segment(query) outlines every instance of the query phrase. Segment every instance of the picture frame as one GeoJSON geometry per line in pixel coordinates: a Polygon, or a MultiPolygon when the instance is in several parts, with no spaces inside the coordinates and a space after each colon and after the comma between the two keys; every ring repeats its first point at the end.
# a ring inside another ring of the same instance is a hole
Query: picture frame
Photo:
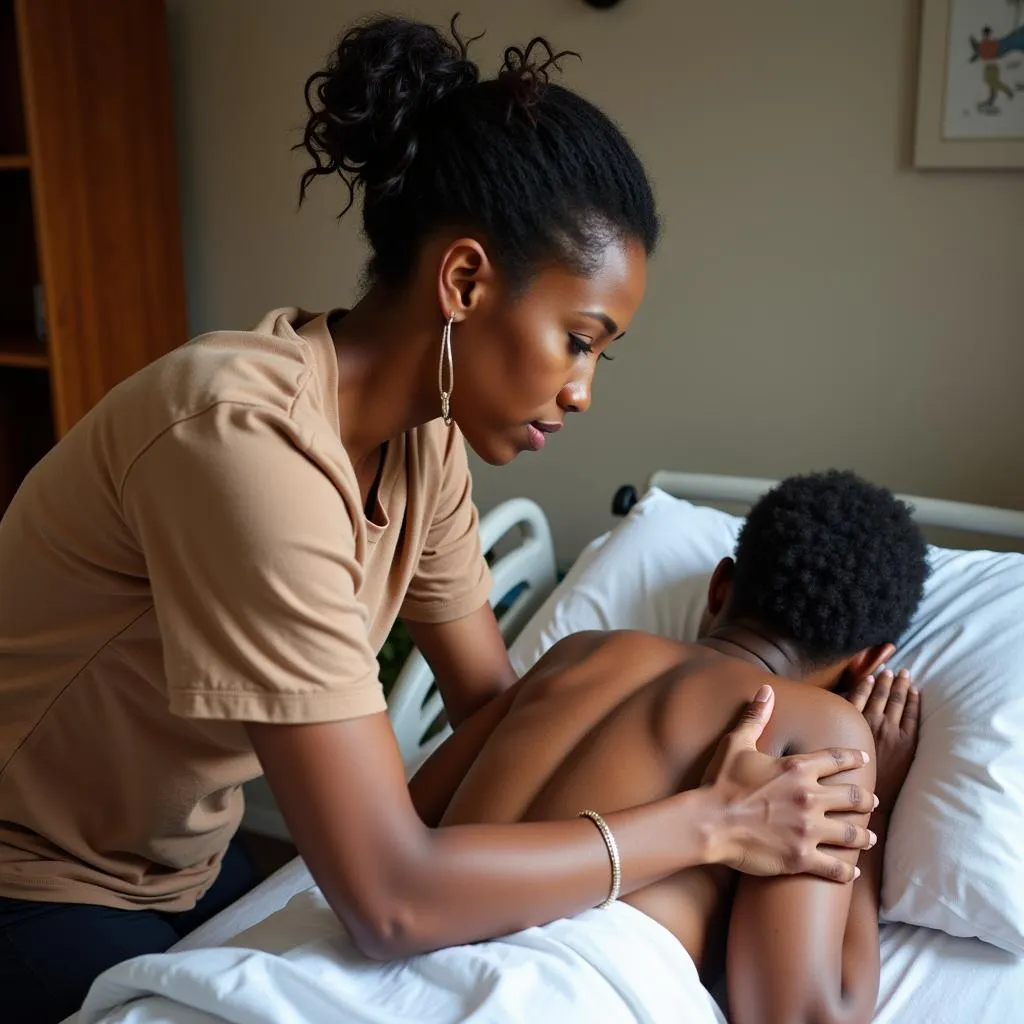
{"type": "Polygon", "coordinates": [[[1024,169],[1024,0],[923,0],[917,106],[913,164],[919,169],[1024,169]]]}

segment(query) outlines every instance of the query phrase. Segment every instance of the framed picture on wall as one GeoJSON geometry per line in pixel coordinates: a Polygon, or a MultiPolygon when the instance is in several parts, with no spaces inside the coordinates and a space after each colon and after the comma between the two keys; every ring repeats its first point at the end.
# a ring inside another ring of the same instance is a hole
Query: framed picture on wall
{"type": "Polygon", "coordinates": [[[1024,168],[1024,0],[923,0],[922,27],[914,163],[917,168],[1024,168]]]}

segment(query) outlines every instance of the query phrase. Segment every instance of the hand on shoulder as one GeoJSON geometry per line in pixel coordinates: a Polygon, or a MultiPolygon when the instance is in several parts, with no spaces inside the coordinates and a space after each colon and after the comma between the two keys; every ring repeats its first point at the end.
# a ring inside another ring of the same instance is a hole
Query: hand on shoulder
{"type": "Polygon", "coordinates": [[[774,689],[764,685],[743,713],[737,726],[721,740],[705,776],[705,784],[723,808],[724,842],[715,860],[744,873],[759,875],[811,873],[836,881],[851,881],[857,874],[854,863],[822,848],[843,847],[852,850],[870,847],[875,841],[863,824],[875,801],[871,789],[874,778],[870,731],[865,721],[852,706],[824,692],[807,689],[805,707],[817,709],[817,727],[805,732],[809,752],[778,758],[759,752],[755,745],[771,715],[775,700],[774,689]],[[819,713],[827,704],[829,714],[819,713]],[[837,815],[854,816],[844,820],[837,815]]]}

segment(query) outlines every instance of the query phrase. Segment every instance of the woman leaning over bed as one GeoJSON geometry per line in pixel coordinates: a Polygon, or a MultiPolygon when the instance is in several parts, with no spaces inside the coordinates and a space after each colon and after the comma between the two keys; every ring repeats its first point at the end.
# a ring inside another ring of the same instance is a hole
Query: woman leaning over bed
{"type": "MultiPolygon", "coordinates": [[[[167,948],[256,881],[232,841],[242,810],[241,784],[264,771],[302,854],[333,908],[365,953],[382,959],[487,937],[574,913],[602,901],[609,892],[609,854],[592,821],[436,828],[443,807],[426,807],[408,788],[377,677],[375,653],[399,615],[434,669],[453,723],[494,698],[493,722],[507,706],[513,676],[490,607],[463,439],[491,465],[540,448],[571,414],[587,410],[597,360],[622,335],[640,302],[658,227],[651,190],[637,157],[612,122],[578,95],[546,82],[546,44],[510,51],[497,79],[481,80],[461,41],[415,23],[379,19],[346,34],[326,70],[311,77],[305,147],[316,162],[301,183],[336,174],[361,195],[372,286],[352,310],[317,315],[274,310],[251,332],[219,332],[194,340],[117,387],[43,460],[26,481],[0,527],[0,987],[5,1021],[46,1022],[72,1011],[97,973],[123,958],[167,948]]],[[[697,791],[607,817],[620,851],[624,893],[693,864],[721,862],[752,873],[813,872],[848,882],[854,870],[815,846],[842,844],[843,828],[825,812],[850,810],[848,790],[818,781],[862,761],[857,751],[807,756],[797,772],[752,750],[762,724],[753,706],[713,782],[697,791]]],[[[450,792],[486,737],[461,736],[450,792]]]]}

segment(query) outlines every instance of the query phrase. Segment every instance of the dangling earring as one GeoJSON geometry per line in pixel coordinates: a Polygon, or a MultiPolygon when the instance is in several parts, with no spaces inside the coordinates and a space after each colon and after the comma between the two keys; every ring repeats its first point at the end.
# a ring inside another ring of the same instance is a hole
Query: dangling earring
{"type": "Polygon", "coordinates": [[[451,427],[453,420],[451,415],[450,402],[454,387],[454,370],[451,346],[451,331],[455,316],[451,313],[443,329],[441,350],[439,364],[438,383],[441,405],[441,416],[445,425],[451,427]],[[447,390],[445,386],[445,366],[447,360],[447,390]]]}

